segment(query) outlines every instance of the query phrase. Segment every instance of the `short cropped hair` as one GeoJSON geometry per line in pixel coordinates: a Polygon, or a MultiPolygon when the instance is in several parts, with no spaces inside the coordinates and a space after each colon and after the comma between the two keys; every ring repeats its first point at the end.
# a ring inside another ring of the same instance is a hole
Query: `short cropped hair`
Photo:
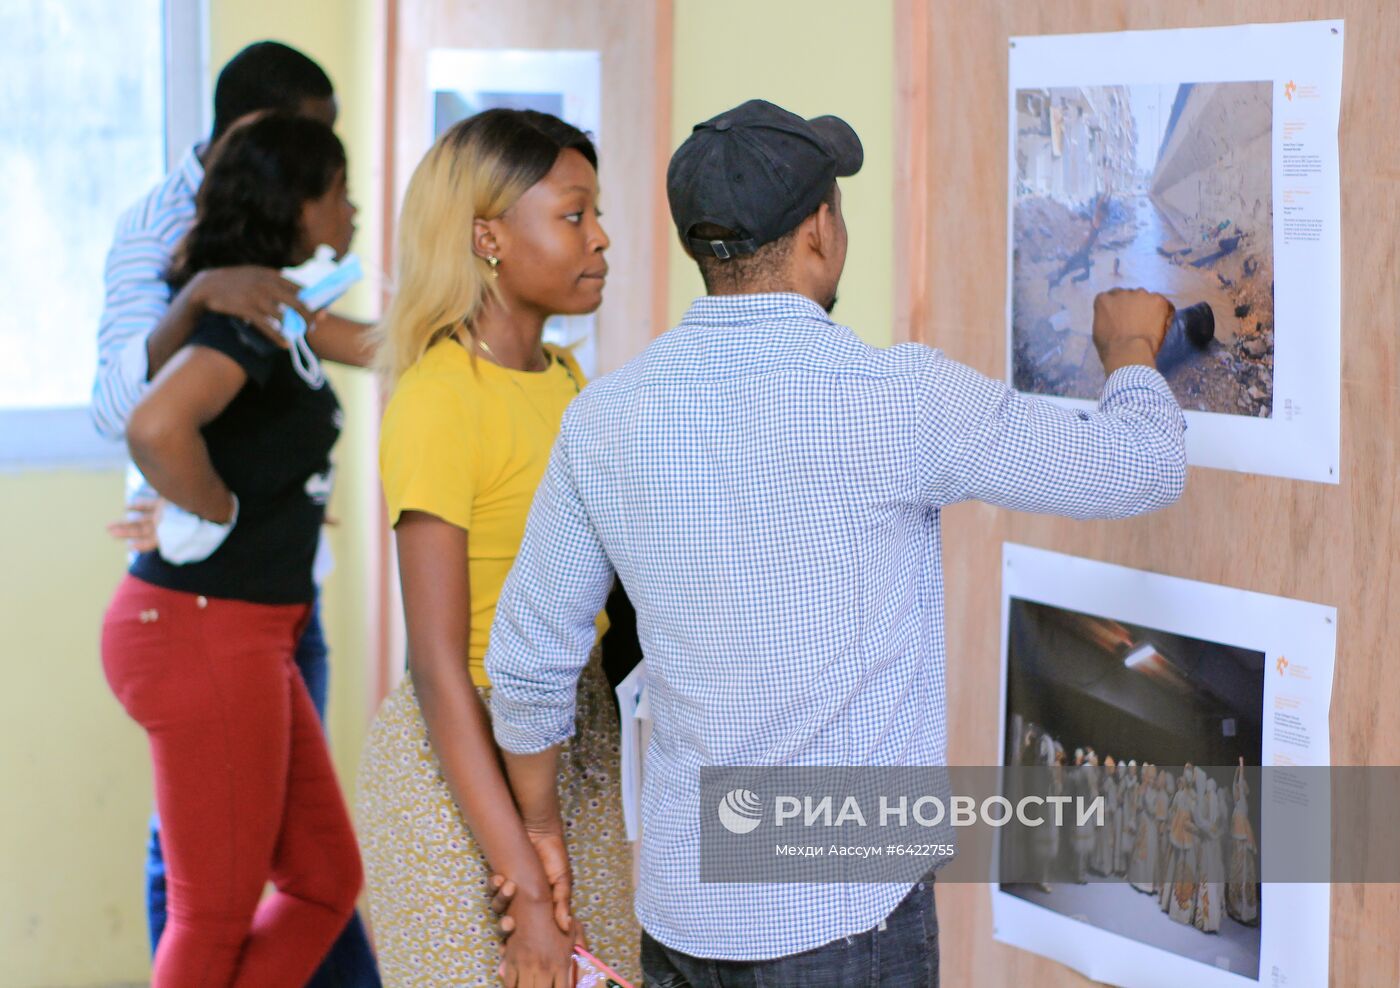
{"type": "MultiPolygon", "coordinates": [[[[799,224],[776,239],[762,245],[753,254],[735,255],[723,260],[712,255],[694,255],[707,292],[712,294],[721,289],[732,292],[760,290],[768,288],[780,279],[789,260],[799,224]]],[[[704,240],[723,240],[742,239],[741,232],[710,224],[697,224],[690,232],[690,236],[704,240]]],[[[836,185],[834,181],[818,205],[825,204],[834,209],[836,205],[836,185]]]]}
{"type": "Polygon", "coordinates": [[[297,112],[303,102],[309,99],[330,99],[334,93],[330,79],[317,63],[298,50],[274,41],[262,41],[248,45],[232,58],[219,73],[214,96],[214,122],[211,143],[218,141],[238,119],[258,111],[278,111],[297,112]]]}

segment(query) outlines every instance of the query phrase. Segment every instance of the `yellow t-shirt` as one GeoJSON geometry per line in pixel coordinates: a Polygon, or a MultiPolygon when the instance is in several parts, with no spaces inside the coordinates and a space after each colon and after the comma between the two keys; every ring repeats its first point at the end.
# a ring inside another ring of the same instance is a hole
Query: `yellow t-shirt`
{"type": "MultiPolygon", "coordinates": [[[[559,430],[564,410],[585,383],[581,370],[567,350],[545,346],[553,360],[541,373],[510,370],[471,354],[457,339],[438,341],[401,377],[385,412],[380,435],[380,467],[391,527],[408,510],[423,511],[467,531],[471,614],[468,666],[474,684],[490,685],[483,666],[496,604],[523,537],[528,513],[559,430]]],[[[600,615],[600,634],[606,619],[600,615]]]]}

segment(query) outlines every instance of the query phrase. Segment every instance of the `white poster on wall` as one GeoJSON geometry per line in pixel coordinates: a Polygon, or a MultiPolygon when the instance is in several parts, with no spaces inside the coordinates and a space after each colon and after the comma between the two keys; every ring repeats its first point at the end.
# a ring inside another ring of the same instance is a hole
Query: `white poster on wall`
{"type": "MultiPolygon", "coordinates": [[[[1322,883],[1258,883],[1259,838],[1268,854],[1279,852],[1258,822],[1277,794],[1243,785],[1246,765],[1257,785],[1259,766],[1327,766],[1337,611],[1331,607],[1140,571],[1007,543],[1004,547],[1002,605],[1001,764],[1062,764],[1066,794],[1075,789],[1076,762],[1128,765],[1135,793],[1160,793],[1161,813],[1150,797],[1138,797],[1138,821],[1157,819],[1160,827],[1138,826],[1144,840],[1134,841],[1140,872],[1131,854],[1095,864],[1100,848],[1089,842],[1089,875],[1079,882],[1007,883],[992,886],[994,935],[999,940],[1058,960],[1101,982],[1133,988],[1252,988],[1265,985],[1325,985],[1328,979],[1330,886],[1322,883]],[[1202,837],[1198,858],[1173,857],[1169,843],[1180,782],[1190,772],[1192,796],[1208,794],[1222,822],[1215,846],[1221,872],[1212,888],[1205,885],[1207,847],[1202,837]],[[1173,881],[1173,869],[1184,860],[1192,877],[1173,881]]],[[[1069,830],[1043,853],[1062,857],[1078,851],[1079,830],[1069,830]]],[[[1330,832],[1309,832],[1321,848],[1330,847],[1330,832]]]]}
{"type": "MultiPolygon", "coordinates": [[[[458,121],[492,108],[528,109],[551,114],[588,133],[597,147],[600,140],[600,54],[596,51],[573,50],[457,49],[433,49],[427,55],[427,84],[432,132],[423,136],[425,148],[458,121]]],[[[547,321],[544,339],[548,343],[571,348],[583,371],[590,378],[596,374],[596,315],[556,316],[547,321]]]]}
{"type": "Polygon", "coordinates": [[[1145,287],[1170,297],[1181,316],[1157,362],[1186,413],[1188,462],[1197,465],[1330,483],[1340,482],[1340,213],[1338,133],[1342,77],[1342,20],[1194,29],[1012,38],[1009,58],[1008,379],[1017,389],[1083,408],[1093,407],[1105,377],[1091,340],[1093,297],[1114,287],[1145,287]]]}

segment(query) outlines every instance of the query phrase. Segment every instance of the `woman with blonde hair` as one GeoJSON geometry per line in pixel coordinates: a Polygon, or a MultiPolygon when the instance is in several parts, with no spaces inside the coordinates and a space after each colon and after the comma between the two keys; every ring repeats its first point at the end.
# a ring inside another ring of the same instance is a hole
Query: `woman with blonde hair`
{"type": "Polygon", "coordinates": [[[618,733],[613,706],[597,658],[579,685],[577,733],[561,757],[559,814],[552,820],[521,820],[500,764],[488,715],[489,685],[483,663],[497,598],[523,537],[526,517],[568,404],[585,382],[570,353],[541,343],[548,316],[594,312],[601,300],[609,241],[599,222],[595,149],[585,134],[554,117],[529,110],[490,110],[460,122],[438,140],[411,178],[400,221],[396,293],[381,327],[380,365],[393,388],[381,431],[380,464],[390,520],[395,530],[408,645],[408,675],[382,705],[371,731],[359,774],[357,812],[374,928],[386,985],[495,985],[502,962],[491,905],[492,874],[503,876],[513,889],[503,967],[509,985],[573,984],[568,961],[581,925],[595,954],[626,972],[638,970],[639,931],[631,909],[631,855],[621,815],[618,733]]]}

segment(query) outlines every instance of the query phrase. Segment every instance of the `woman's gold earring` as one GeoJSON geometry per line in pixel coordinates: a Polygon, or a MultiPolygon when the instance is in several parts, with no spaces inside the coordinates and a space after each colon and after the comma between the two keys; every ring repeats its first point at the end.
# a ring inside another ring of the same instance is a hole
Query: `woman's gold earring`
{"type": "Polygon", "coordinates": [[[487,257],[487,260],[490,267],[493,278],[498,276],[498,272],[497,270],[499,263],[499,258],[493,255],[487,257]]]}

